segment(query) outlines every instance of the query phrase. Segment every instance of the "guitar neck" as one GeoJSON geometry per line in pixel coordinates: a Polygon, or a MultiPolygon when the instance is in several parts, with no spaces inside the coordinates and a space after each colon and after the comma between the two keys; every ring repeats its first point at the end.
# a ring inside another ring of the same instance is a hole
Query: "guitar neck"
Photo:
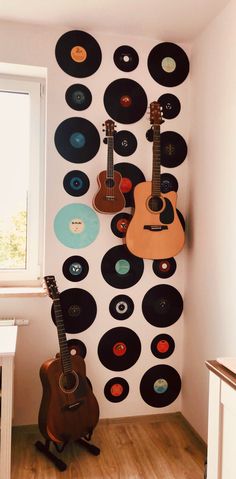
{"type": "Polygon", "coordinates": [[[59,297],[58,299],[54,299],[53,304],[55,315],[56,324],[58,336],[59,345],[60,351],[60,355],[62,367],[63,372],[66,374],[72,371],[72,364],[71,357],[67,342],[64,324],[63,316],[59,297]]]}
{"type": "Polygon", "coordinates": [[[152,196],[159,196],[160,198],[161,192],[161,168],[160,147],[160,125],[158,124],[154,124],[153,127],[153,159],[152,180],[152,196]]]}
{"type": "Polygon", "coordinates": [[[113,154],[114,144],[114,140],[113,136],[108,136],[107,139],[108,150],[107,151],[107,178],[112,178],[113,180],[114,174],[114,165],[113,154]]]}

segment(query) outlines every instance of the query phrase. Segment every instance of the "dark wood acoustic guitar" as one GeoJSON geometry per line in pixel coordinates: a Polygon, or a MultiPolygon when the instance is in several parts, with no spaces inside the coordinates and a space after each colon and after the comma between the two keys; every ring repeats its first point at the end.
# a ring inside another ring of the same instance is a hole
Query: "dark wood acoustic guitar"
{"type": "Polygon", "coordinates": [[[72,356],[68,347],[60,301],[60,297],[55,280],[55,276],[46,276],[44,279],[49,296],[52,297],[60,350],[54,359],[49,359],[43,363],[40,369],[40,377],[43,388],[43,393],[39,413],[39,428],[41,433],[45,439],[51,441],[55,444],[61,445],[65,444],[71,440],[78,440],[82,438],[90,439],[93,430],[98,422],[99,416],[99,407],[88,380],[86,376],[86,369],[84,360],[81,356],[77,355],[72,356]]]}
{"type": "Polygon", "coordinates": [[[99,173],[97,180],[98,182],[99,188],[96,194],[93,199],[93,203],[94,209],[101,213],[115,213],[120,211],[124,208],[125,204],[125,199],[123,194],[120,188],[121,186],[122,177],[120,173],[114,169],[114,161],[113,157],[114,147],[114,135],[115,125],[112,120],[107,120],[105,123],[105,127],[107,142],[107,169],[99,173]]]}
{"type": "Polygon", "coordinates": [[[176,209],[177,195],[174,190],[164,194],[161,191],[161,159],[160,136],[160,126],[163,122],[161,108],[158,102],[155,101],[150,104],[150,121],[153,131],[153,157],[152,180],[140,183],[134,187],[134,199],[135,209],[127,230],[125,241],[130,252],[139,257],[149,259],[160,259],[169,258],[178,254],[183,247],[185,239],[184,231],[182,226],[176,209]]]}

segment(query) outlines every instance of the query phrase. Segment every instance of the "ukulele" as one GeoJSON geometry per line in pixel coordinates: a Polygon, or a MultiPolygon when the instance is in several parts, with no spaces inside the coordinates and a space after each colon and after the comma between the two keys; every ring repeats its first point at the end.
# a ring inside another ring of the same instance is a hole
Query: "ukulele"
{"type": "Polygon", "coordinates": [[[77,440],[81,438],[90,439],[93,431],[99,419],[99,407],[88,380],[86,376],[86,371],[84,359],[77,354],[72,356],[68,347],[61,307],[59,294],[54,276],[45,276],[45,282],[48,294],[53,301],[60,351],[54,359],[49,359],[43,363],[40,369],[40,377],[43,389],[43,394],[40,406],[39,415],[39,428],[42,435],[48,440],[50,440],[59,445],[63,445],[70,440],[77,440]]]}
{"type": "Polygon", "coordinates": [[[150,120],[153,130],[153,154],[152,181],[142,182],[135,186],[134,193],[134,199],[135,209],[126,233],[126,244],[131,253],[139,257],[149,259],[158,259],[169,258],[178,254],[183,247],[185,238],[183,229],[176,208],[177,196],[175,190],[164,194],[161,193],[161,177],[160,138],[160,126],[163,122],[161,109],[159,103],[155,101],[150,104],[150,120]]]}
{"type": "Polygon", "coordinates": [[[121,184],[122,178],[121,174],[117,171],[114,170],[113,154],[114,146],[114,131],[115,125],[112,120],[107,120],[105,123],[105,127],[107,142],[107,170],[102,171],[98,176],[97,180],[99,187],[98,191],[93,199],[93,205],[96,210],[101,213],[115,213],[120,211],[124,208],[125,204],[125,199],[123,194],[120,188],[121,184]]]}

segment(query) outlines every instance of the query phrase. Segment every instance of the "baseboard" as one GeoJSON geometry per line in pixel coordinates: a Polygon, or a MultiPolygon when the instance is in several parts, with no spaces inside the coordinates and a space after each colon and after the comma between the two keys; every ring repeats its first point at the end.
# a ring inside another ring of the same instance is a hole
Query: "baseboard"
{"type": "Polygon", "coordinates": [[[203,447],[207,449],[207,445],[203,438],[200,435],[195,429],[183,415],[182,413],[179,413],[179,416],[188,429],[190,429],[193,433],[198,439],[201,443],[203,447]]]}

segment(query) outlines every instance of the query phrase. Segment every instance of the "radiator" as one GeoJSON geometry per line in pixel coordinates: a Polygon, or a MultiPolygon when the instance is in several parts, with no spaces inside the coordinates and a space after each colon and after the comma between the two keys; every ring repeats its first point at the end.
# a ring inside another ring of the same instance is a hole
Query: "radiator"
{"type": "Polygon", "coordinates": [[[29,324],[29,320],[27,319],[18,318],[12,317],[0,317],[0,326],[11,326],[16,325],[21,326],[25,326],[29,324]]]}

